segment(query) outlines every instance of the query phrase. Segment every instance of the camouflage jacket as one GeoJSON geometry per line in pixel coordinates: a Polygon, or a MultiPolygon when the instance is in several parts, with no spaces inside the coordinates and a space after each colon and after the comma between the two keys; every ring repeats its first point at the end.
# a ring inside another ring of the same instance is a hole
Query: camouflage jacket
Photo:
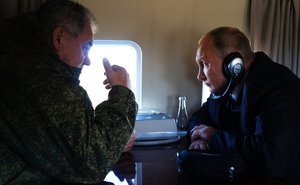
{"type": "Polygon", "coordinates": [[[119,158],[134,126],[137,108],[133,92],[122,86],[113,86],[109,94],[108,100],[101,103],[94,110],[86,92],[79,84],[80,69],[70,67],[63,63],[44,40],[38,34],[39,30],[38,21],[31,15],[21,19],[16,18],[0,22],[0,106],[0,184],[18,184],[25,185],[29,184],[44,185],[51,184],[51,182],[57,180],[67,183],[96,183],[101,181],[119,158]]]}

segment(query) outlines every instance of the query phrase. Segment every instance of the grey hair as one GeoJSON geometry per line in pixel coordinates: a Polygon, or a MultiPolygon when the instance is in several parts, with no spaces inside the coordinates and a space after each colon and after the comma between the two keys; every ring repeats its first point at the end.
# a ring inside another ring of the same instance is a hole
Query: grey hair
{"type": "Polygon", "coordinates": [[[50,38],[53,30],[57,27],[61,26],[74,37],[78,36],[82,32],[87,21],[91,26],[93,33],[97,32],[96,31],[96,20],[93,14],[86,8],[79,3],[68,0],[50,0],[43,4],[39,10],[38,13],[42,29],[43,34],[48,38],[50,38]]]}
{"type": "Polygon", "coordinates": [[[212,40],[213,45],[216,51],[221,58],[223,58],[231,52],[233,51],[240,52],[241,55],[245,58],[246,58],[250,57],[253,53],[249,40],[246,36],[246,35],[236,28],[230,27],[220,27],[215,29],[214,29],[207,33],[206,37],[210,37],[212,40]]]}

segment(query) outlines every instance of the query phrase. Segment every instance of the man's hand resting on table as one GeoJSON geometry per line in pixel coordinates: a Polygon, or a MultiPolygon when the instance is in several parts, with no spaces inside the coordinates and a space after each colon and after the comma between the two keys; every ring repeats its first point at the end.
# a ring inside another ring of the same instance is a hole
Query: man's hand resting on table
{"type": "Polygon", "coordinates": [[[126,145],[123,151],[123,152],[127,152],[131,150],[133,148],[135,139],[136,139],[136,132],[134,129],[129,139],[128,140],[126,145]]]}
{"type": "Polygon", "coordinates": [[[189,147],[189,149],[204,150],[209,150],[209,146],[207,142],[210,138],[212,138],[215,133],[217,130],[214,128],[213,127],[202,124],[198,126],[195,126],[191,131],[191,144],[189,147]]]}

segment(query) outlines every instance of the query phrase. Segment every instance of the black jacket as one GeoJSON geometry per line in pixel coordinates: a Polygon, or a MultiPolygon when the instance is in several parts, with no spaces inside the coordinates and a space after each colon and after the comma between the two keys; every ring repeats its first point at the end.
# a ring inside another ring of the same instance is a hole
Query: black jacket
{"type": "Polygon", "coordinates": [[[190,119],[190,128],[200,124],[205,124],[215,127],[218,131],[209,142],[209,146],[213,151],[222,152],[238,152],[252,170],[257,173],[263,175],[288,179],[294,182],[299,181],[300,169],[300,85],[300,79],[287,68],[274,62],[262,52],[257,52],[254,61],[247,75],[242,83],[242,87],[237,102],[231,99],[230,95],[217,99],[208,98],[201,108],[192,115],[190,119]]]}

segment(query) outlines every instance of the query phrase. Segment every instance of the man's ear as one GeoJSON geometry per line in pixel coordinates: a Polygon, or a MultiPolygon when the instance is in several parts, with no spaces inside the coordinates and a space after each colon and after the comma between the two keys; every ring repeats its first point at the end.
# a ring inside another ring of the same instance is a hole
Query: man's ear
{"type": "Polygon", "coordinates": [[[57,27],[53,30],[52,35],[52,44],[55,49],[58,50],[61,48],[63,33],[64,35],[64,29],[61,27],[57,27]]]}

